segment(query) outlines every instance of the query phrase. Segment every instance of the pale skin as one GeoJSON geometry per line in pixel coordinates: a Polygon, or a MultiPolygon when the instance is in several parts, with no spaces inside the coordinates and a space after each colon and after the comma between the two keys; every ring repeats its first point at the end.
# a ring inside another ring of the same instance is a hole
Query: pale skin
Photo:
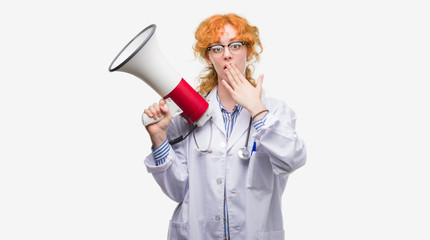
{"type": "MultiPolygon", "coordinates": [[[[214,66],[218,76],[218,96],[222,105],[230,112],[232,111],[234,106],[238,104],[242,106],[253,116],[266,108],[261,100],[262,90],[262,84],[264,76],[262,74],[257,78],[256,87],[251,85],[244,75],[246,65],[247,53],[246,44],[240,53],[232,54],[226,46],[221,56],[213,56],[210,53],[206,62],[214,66]]],[[[170,112],[165,106],[165,102],[162,98],[159,103],[155,103],[143,111],[148,117],[156,119],[164,115],[163,119],[156,123],[146,126],[146,129],[150,136],[154,149],[161,145],[167,138],[167,129],[172,119],[170,112]]],[[[228,45],[230,42],[237,41],[236,36],[236,30],[229,24],[225,25],[223,34],[220,34],[220,40],[218,44],[228,45]]],[[[261,114],[254,119],[254,122],[262,118],[265,114],[261,114]]]]}

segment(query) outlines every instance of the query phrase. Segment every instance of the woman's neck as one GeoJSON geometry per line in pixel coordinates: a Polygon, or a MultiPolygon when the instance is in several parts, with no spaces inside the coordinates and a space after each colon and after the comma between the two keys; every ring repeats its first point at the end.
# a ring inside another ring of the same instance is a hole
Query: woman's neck
{"type": "Polygon", "coordinates": [[[217,93],[220,101],[222,105],[228,112],[232,112],[232,111],[234,107],[237,103],[232,97],[224,85],[220,84],[218,84],[218,88],[217,93]]]}

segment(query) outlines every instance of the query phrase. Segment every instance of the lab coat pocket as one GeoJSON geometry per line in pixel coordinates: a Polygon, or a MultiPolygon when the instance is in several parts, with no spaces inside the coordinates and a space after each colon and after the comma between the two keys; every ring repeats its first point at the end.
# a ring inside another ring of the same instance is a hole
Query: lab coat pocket
{"type": "Polygon", "coordinates": [[[271,163],[268,154],[263,152],[254,152],[251,158],[248,170],[247,183],[247,188],[250,189],[265,190],[272,191],[274,182],[274,176],[271,163]]]}
{"type": "Polygon", "coordinates": [[[269,232],[259,232],[257,235],[257,239],[260,240],[285,240],[284,231],[271,231],[269,232]]]}
{"type": "Polygon", "coordinates": [[[168,237],[169,240],[188,240],[189,236],[189,224],[187,223],[178,222],[170,221],[170,223],[168,237]]]}

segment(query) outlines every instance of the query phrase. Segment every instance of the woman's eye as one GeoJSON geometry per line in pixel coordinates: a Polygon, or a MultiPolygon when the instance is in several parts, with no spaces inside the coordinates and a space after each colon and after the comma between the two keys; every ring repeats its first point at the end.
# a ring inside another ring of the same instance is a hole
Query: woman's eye
{"type": "Polygon", "coordinates": [[[223,48],[221,47],[212,47],[212,49],[214,53],[218,53],[222,51],[223,48]]]}
{"type": "Polygon", "coordinates": [[[241,46],[242,45],[238,43],[236,44],[232,44],[231,47],[233,49],[239,49],[241,46]]]}

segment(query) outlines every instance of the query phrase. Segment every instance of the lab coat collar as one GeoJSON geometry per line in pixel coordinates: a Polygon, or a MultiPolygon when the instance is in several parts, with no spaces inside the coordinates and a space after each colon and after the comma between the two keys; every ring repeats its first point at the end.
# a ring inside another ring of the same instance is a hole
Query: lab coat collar
{"type": "Polygon", "coordinates": [[[219,105],[216,98],[216,94],[218,87],[217,85],[209,94],[206,99],[209,103],[210,107],[214,110],[214,114],[212,116],[211,120],[214,125],[218,127],[221,132],[226,136],[225,128],[222,116],[219,105]]]}
{"type": "Polygon", "coordinates": [[[228,150],[237,143],[240,138],[245,134],[246,134],[249,126],[250,116],[249,112],[245,109],[242,109],[235,123],[227,146],[228,150]]]}
{"type": "MultiPolygon", "coordinates": [[[[242,135],[246,134],[249,126],[250,116],[249,112],[245,109],[242,109],[234,125],[233,130],[227,145],[228,150],[240,139],[242,135]]],[[[226,136],[225,127],[223,120],[222,114],[220,110],[219,104],[216,98],[216,94],[218,87],[217,85],[209,94],[206,99],[209,101],[210,107],[216,112],[212,116],[211,120],[216,127],[224,134],[224,138],[226,136]]]]}

